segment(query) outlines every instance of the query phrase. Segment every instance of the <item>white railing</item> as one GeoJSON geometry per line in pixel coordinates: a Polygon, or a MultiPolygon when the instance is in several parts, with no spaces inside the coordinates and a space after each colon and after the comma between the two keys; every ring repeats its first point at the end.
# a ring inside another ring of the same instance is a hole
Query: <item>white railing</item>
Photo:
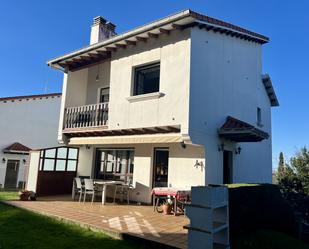
{"type": "Polygon", "coordinates": [[[64,129],[76,128],[89,127],[94,127],[107,125],[108,119],[108,102],[104,103],[102,103],[82,106],[76,107],[70,107],[65,109],[64,129]]]}

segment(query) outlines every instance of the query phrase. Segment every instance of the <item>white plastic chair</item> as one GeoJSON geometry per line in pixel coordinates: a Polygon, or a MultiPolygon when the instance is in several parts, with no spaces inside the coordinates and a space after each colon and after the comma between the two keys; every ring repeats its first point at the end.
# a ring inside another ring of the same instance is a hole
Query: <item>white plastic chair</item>
{"type": "Polygon", "coordinates": [[[83,202],[85,203],[87,194],[92,195],[91,203],[92,202],[93,204],[95,194],[100,191],[97,191],[94,185],[93,179],[86,179],[85,177],[84,182],[84,198],[83,202]]]}
{"type": "Polygon", "coordinates": [[[115,186],[114,199],[113,203],[114,202],[115,204],[117,194],[121,194],[122,195],[122,199],[123,201],[125,195],[127,198],[127,204],[129,204],[130,200],[130,191],[133,190],[133,187],[130,179],[128,182],[123,184],[119,184],[115,186]]]}
{"type": "Polygon", "coordinates": [[[83,187],[81,181],[82,180],[78,177],[77,177],[75,178],[74,179],[75,183],[74,196],[74,201],[75,199],[75,195],[78,194],[79,194],[79,201],[80,203],[83,192],[83,187]]]}

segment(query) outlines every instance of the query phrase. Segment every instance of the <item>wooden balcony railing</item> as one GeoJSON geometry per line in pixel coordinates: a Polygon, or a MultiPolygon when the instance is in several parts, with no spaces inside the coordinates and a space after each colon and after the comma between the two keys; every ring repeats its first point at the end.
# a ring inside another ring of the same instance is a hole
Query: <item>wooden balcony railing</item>
{"type": "Polygon", "coordinates": [[[64,129],[77,128],[90,127],[94,127],[103,126],[107,125],[108,119],[108,103],[106,102],[107,103],[102,103],[82,106],[76,107],[72,107],[66,108],[65,113],[64,125],[64,129]]]}

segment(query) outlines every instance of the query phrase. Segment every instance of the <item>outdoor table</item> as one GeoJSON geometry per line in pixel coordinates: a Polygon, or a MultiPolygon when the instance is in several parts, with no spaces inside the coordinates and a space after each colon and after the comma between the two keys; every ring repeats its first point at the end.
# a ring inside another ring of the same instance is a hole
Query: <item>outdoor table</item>
{"type": "Polygon", "coordinates": [[[156,207],[156,198],[162,198],[162,197],[166,198],[169,196],[174,199],[174,213],[176,216],[177,210],[177,202],[180,200],[186,200],[190,198],[191,194],[191,190],[190,190],[183,188],[163,187],[156,187],[154,188],[153,188],[151,193],[153,197],[153,202],[154,210],[156,207]]]}
{"type": "Polygon", "coordinates": [[[97,185],[102,185],[102,205],[105,205],[106,199],[106,190],[108,185],[113,186],[117,185],[121,185],[125,184],[121,181],[109,180],[104,180],[96,179],[98,180],[94,180],[94,184],[97,185]]]}

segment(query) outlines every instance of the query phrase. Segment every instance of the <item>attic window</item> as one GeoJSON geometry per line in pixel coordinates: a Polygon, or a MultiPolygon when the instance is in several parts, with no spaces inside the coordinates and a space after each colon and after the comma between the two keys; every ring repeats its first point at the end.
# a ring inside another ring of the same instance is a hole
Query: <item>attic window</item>
{"type": "Polygon", "coordinates": [[[160,63],[157,63],[149,65],[146,66],[136,67],[134,71],[134,83],[133,94],[134,96],[143,94],[159,92],[160,71],[160,63]]]}

